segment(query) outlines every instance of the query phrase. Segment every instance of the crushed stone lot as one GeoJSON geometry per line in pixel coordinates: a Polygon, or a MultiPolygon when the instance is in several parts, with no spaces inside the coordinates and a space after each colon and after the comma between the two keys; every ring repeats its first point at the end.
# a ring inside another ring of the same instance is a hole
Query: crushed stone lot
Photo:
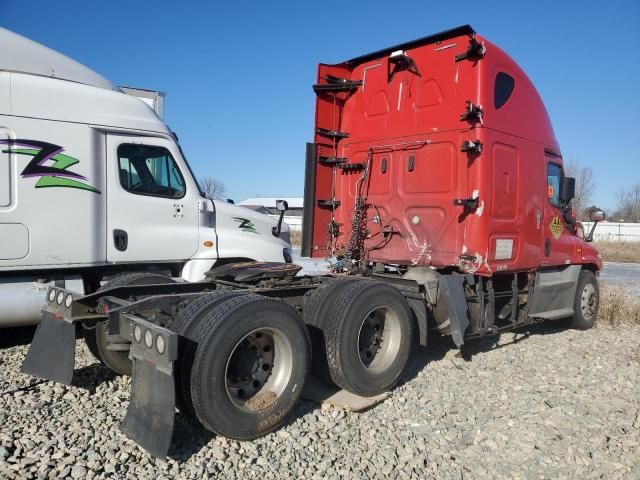
{"type": "Polygon", "coordinates": [[[466,351],[463,359],[447,340],[434,338],[429,348],[416,350],[399,385],[385,402],[363,413],[352,413],[303,401],[284,427],[254,442],[239,442],[216,437],[179,416],[172,450],[167,462],[152,458],[117,430],[129,400],[129,378],[115,377],[95,361],[80,339],[77,343],[77,369],[73,387],[39,381],[18,372],[34,330],[5,330],[0,333],[0,478],[261,478],[551,478],[640,478],[640,326],[600,327],[584,332],[563,329],[548,323],[514,334],[503,334],[497,342],[482,339],[466,351]]]}

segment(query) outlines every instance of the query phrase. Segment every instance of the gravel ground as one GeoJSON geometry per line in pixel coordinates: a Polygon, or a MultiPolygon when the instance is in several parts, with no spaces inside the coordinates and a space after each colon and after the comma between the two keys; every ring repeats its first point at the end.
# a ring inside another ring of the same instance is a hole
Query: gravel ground
{"type": "Polygon", "coordinates": [[[516,335],[504,333],[497,343],[486,340],[475,343],[461,358],[445,339],[434,339],[428,349],[417,349],[402,380],[387,401],[359,415],[302,401],[285,427],[264,438],[249,443],[216,438],[179,417],[171,456],[166,462],[153,459],[121,434],[117,427],[125,412],[129,395],[129,379],[114,377],[94,361],[80,340],[75,385],[70,388],[48,382],[39,382],[18,372],[33,330],[3,330],[0,337],[0,478],[204,478],[437,478],[640,478],[640,327],[611,328],[601,327],[585,332],[558,329],[557,325],[541,325],[516,335]]]}

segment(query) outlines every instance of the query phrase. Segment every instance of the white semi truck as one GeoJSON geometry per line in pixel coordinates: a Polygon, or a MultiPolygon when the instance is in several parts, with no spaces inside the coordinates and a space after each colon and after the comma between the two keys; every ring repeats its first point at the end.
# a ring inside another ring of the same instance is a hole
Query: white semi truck
{"type": "Polygon", "coordinates": [[[148,104],[136,97],[138,90],[125,89],[127,93],[90,69],[59,53],[5,29],[0,30],[0,327],[34,324],[39,321],[48,286],[55,285],[83,294],[94,292],[106,281],[126,273],[151,272],[191,282],[202,280],[212,266],[239,260],[291,262],[288,227],[267,216],[227,203],[206,199],[200,190],[174,134],[148,104]]]}

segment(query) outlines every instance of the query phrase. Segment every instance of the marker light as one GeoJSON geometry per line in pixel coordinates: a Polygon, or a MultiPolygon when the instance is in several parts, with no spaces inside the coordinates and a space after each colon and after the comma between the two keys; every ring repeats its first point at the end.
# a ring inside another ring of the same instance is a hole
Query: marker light
{"type": "Polygon", "coordinates": [[[160,355],[164,354],[166,346],[165,341],[165,339],[160,335],[159,334],[156,338],[156,348],[158,352],[160,355]]]}
{"type": "Polygon", "coordinates": [[[142,333],[141,329],[137,324],[134,328],[133,332],[134,340],[138,343],[140,343],[142,339],[142,333]]]}
{"type": "Polygon", "coordinates": [[[147,348],[152,348],[153,344],[153,336],[150,330],[146,330],[144,336],[144,342],[147,348]]]}

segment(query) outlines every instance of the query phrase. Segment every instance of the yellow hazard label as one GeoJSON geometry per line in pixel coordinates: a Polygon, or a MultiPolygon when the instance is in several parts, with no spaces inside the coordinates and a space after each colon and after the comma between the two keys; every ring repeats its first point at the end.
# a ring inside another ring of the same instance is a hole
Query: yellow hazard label
{"type": "Polygon", "coordinates": [[[559,216],[560,215],[556,215],[552,220],[549,227],[551,232],[553,236],[556,240],[561,236],[563,229],[563,225],[559,216]]]}

